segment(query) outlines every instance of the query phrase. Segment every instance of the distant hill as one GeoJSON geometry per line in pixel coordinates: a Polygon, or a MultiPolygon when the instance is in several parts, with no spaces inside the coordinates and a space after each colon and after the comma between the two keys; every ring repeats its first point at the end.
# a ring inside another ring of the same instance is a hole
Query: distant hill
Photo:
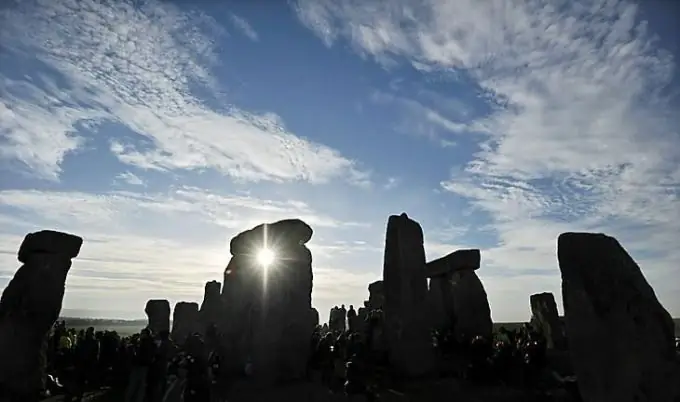
{"type": "Polygon", "coordinates": [[[147,325],[147,319],[138,320],[101,319],[93,318],[69,317],[60,317],[60,320],[65,321],[67,327],[79,330],[91,327],[98,331],[105,331],[103,330],[115,331],[122,335],[129,335],[137,333],[147,325]]]}

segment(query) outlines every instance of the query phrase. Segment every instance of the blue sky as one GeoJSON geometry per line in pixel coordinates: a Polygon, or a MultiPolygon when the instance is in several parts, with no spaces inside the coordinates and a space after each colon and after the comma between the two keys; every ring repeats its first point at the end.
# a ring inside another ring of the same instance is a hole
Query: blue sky
{"type": "Polygon", "coordinates": [[[380,278],[386,217],[405,211],[424,226],[428,260],[464,247],[482,248],[482,277],[496,321],[527,320],[530,294],[550,290],[560,298],[560,282],[555,251],[557,234],[566,231],[597,231],[616,236],[640,264],[663,304],[676,316],[680,315],[680,254],[676,241],[680,228],[680,124],[677,63],[680,7],[674,2],[583,1],[573,2],[443,0],[234,2],[80,1],[3,1],[0,10],[0,284],[4,286],[18,266],[15,255],[24,233],[42,228],[66,230],[86,238],[68,279],[65,308],[119,318],[141,318],[146,299],[201,300],[204,281],[222,278],[230,237],[261,222],[299,216],[314,226],[314,303],[324,317],[333,304],[360,304],[367,296],[367,283],[380,278]]]}

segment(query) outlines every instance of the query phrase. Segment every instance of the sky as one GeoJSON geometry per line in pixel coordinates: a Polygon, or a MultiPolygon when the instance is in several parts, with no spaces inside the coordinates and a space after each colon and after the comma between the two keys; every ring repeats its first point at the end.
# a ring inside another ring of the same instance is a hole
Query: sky
{"type": "Polygon", "coordinates": [[[640,265],[661,302],[675,317],[680,316],[680,164],[680,79],[678,72],[680,2],[664,1],[588,0],[584,1],[368,0],[227,1],[10,0],[0,3],[0,289],[6,285],[19,265],[15,255],[25,233],[43,229],[68,231],[86,239],[68,277],[64,309],[76,314],[110,318],[141,318],[147,298],[201,302],[205,281],[222,279],[231,237],[260,223],[299,216],[315,229],[311,242],[314,276],[313,303],[325,320],[333,304],[360,305],[368,296],[367,284],[380,278],[387,216],[404,212],[424,226],[426,257],[432,260],[461,248],[481,248],[483,266],[477,271],[486,288],[495,321],[527,321],[530,315],[529,295],[545,291],[554,292],[561,312],[560,274],[556,257],[556,236],[565,231],[603,232],[616,237],[640,265]]]}

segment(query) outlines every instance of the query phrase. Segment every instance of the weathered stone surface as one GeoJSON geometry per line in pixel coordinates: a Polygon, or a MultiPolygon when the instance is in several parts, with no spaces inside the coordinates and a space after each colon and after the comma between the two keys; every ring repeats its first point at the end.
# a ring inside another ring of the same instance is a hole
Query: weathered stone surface
{"type": "Polygon", "coordinates": [[[479,249],[463,249],[461,250],[457,250],[443,257],[431,261],[426,264],[426,276],[430,278],[451,274],[457,271],[464,270],[475,270],[479,268],[481,261],[481,254],[479,249]]]}
{"type": "Polygon", "coordinates": [[[155,335],[163,331],[170,331],[170,320],[171,308],[168,300],[162,299],[151,299],[146,302],[145,310],[148,320],[148,326],[155,335]]]}
{"type": "Polygon", "coordinates": [[[487,339],[491,339],[493,327],[490,308],[486,292],[482,283],[475,271],[471,270],[456,271],[451,277],[450,281],[451,285],[451,295],[454,314],[454,335],[459,339],[468,339],[478,336],[482,336],[487,339]]]}
{"type": "Polygon", "coordinates": [[[290,219],[272,224],[260,225],[235,237],[231,243],[232,258],[226,270],[222,296],[225,314],[223,329],[226,343],[234,349],[234,362],[242,368],[248,358],[252,359],[254,376],[263,381],[298,379],[304,377],[312,334],[314,330],[317,316],[311,305],[311,296],[313,279],[311,251],[303,244],[311,238],[312,230],[307,224],[297,219],[290,219]],[[267,246],[273,249],[277,260],[266,269],[258,264],[255,258],[256,252],[265,246],[264,237],[265,227],[267,234],[267,246]]]}
{"type": "Polygon", "coordinates": [[[198,303],[192,302],[177,302],[173,312],[173,318],[171,336],[174,341],[182,345],[190,335],[200,332],[200,319],[198,303]]]}
{"type": "Polygon", "coordinates": [[[615,401],[620,402],[673,402],[674,384],[680,384],[675,365],[674,338],[674,326],[670,315],[660,303],[638,266],[616,239],[602,234],[580,233],[564,233],[558,237],[558,257],[562,278],[562,289],[567,337],[580,392],[585,402],[615,401]]]}
{"type": "Polygon", "coordinates": [[[538,332],[542,334],[546,340],[548,349],[564,349],[566,345],[564,334],[562,330],[562,326],[560,321],[556,303],[552,293],[538,293],[530,296],[530,302],[532,314],[532,324],[538,332]]]}
{"type": "Polygon", "coordinates": [[[244,255],[235,255],[230,260],[225,270],[222,291],[222,299],[223,313],[220,322],[220,327],[224,335],[224,342],[223,347],[228,355],[234,357],[229,359],[224,363],[227,371],[236,373],[243,370],[252,348],[252,340],[253,322],[258,316],[263,295],[263,283],[262,270],[255,268],[252,256],[244,255]]]}
{"type": "Polygon", "coordinates": [[[447,275],[437,276],[430,279],[428,291],[428,313],[431,317],[431,324],[434,329],[441,330],[447,330],[452,328],[455,316],[454,301],[452,293],[453,285],[451,281],[452,273],[447,275]]]}
{"type": "Polygon", "coordinates": [[[418,223],[410,219],[405,213],[398,216],[394,215],[388,218],[383,272],[384,292],[384,309],[385,333],[389,349],[390,362],[397,371],[406,376],[422,376],[433,370],[434,356],[431,344],[429,315],[423,313],[427,307],[427,280],[425,274],[425,262],[424,241],[422,229],[418,223]]]}
{"type": "Polygon", "coordinates": [[[204,331],[212,325],[219,326],[220,317],[222,313],[222,302],[221,293],[222,287],[220,282],[214,280],[206,282],[204,290],[204,297],[200,309],[201,331],[204,331]]]}
{"type": "Polygon", "coordinates": [[[230,243],[230,250],[232,255],[246,254],[253,255],[264,246],[265,233],[267,240],[267,245],[276,249],[302,245],[307,243],[312,237],[313,231],[311,227],[303,221],[299,219],[287,219],[271,223],[258,225],[254,228],[241,233],[232,239],[230,243]]]}
{"type": "Polygon", "coordinates": [[[64,285],[71,266],[71,258],[77,256],[83,241],[81,237],[53,231],[42,231],[27,235],[19,249],[18,258],[23,264],[4,290],[0,299],[0,387],[5,393],[14,394],[15,400],[30,401],[35,400],[43,382],[45,361],[43,353],[45,338],[60,313],[64,295],[64,285]]]}

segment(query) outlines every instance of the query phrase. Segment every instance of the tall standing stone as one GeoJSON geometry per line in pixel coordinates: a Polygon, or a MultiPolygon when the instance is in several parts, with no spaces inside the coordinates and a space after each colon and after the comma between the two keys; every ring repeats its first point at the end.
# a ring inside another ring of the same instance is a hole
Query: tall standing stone
{"type": "Polygon", "coordinates": [[[305,374],[310,342],[314,330],[315,312],[311,306],[311,294],[313,281],[311,252],[305,245],[311,238],[313,231],[307,224],[298,219],[290,219],[268,224],[263,224],[239,234],[231,240],[230,249],[233,256],[225,272],[222,296],[225,312],[224,329],[227,341],[235,350],[235,364],[242,366],[246,359],[252,359],[254,376],[264,381],[295,379],[302,378],[305,374]],[[276,256],[275,262],[268,267],[260,266],[256,258],[258,252],[265,247],[270,248],[276,256]]]}
{"type": "Polygon", "coordinates": [[[404,213],[398,216],[394,215],[389,217],[387,226],[383,273],[384,291],[384,309],[385,330],[389,351],[390,362],[399,373],[406,376],[419,376],[427,374],[433,369],[434,357],[431,343],[429,315],[424,313],[427,308],[427,282],[425,268],[425,259],[423,231],[419,224],[404,213]]]}
{"type": "Polygon", "coordinates": [[[148,319],[148,326],[155,335],[163,331],[170,331],[170,320],[171,308],[168,300],[164,299],[149,299],[144,309],[148,319]]]}
{"type": "Polygon", "coordinates": [[[546,341],[546,345],[548,349],[565,349],[566,343],[556,304],[553,294],[548,292],[530,295],[530,302],[532,314],[532,321],[537,331],[543,335],[546,341]]]}
{"type": "Polygon", "coordinates": [[[580,233],[564,233],[558,237],[558,257],[562,280],[562,289],[567,339],[580,393],[585,402],[615,401],[620,402],[670,402],[674,400],[675,384],[680,384],[675,365],[674,336],[674,325],[670,315],[661,304],[636,263],[615,238],[602,234],[580,233]]]}
{"type": "Polygon", "coordinates": [[[222,312],[221,283],[215,280],[206,282],[204,290],[204,298],[199,310],[201,325],[201,331],[204,332],[210,327],[214,326],[218,326],[222,312]]]}
{"type": "Polygon", "coordinates": [[[491,311],[486,292],[482,283],[474,270],[463,270],[454,273],[450,280],[452,285],[451,292],[453,300],[455,322],[454,327],[454,336],[458,339],[471,339],[477,336],[481,336],[487,339],[491,339],[493,332],[493,324],[491,316],[491,311]]]}
{"type": "Polygon", "coordinates": [[[27,235],[19,248],[18,259],[23,264],[4,290],[0,299],[0,389],[5,395],[0,397],[10,400],[36,401],[44,379],[44,360],[41,356],[46,337],[52,326],[59,316],[62,306],[66,278],[72,264],[71,260],[78,255],[83,242],[82,238],[69,234],[53,231],[45,230],[27,235]]]}
{"type": "Polygon", "coordinates": [[[192,302],[176,302],[174,309],[171,336],[174,341],[179,344],[183,344],[189,336],[200,332],[200,316],[198,303],[192,302]]]}

